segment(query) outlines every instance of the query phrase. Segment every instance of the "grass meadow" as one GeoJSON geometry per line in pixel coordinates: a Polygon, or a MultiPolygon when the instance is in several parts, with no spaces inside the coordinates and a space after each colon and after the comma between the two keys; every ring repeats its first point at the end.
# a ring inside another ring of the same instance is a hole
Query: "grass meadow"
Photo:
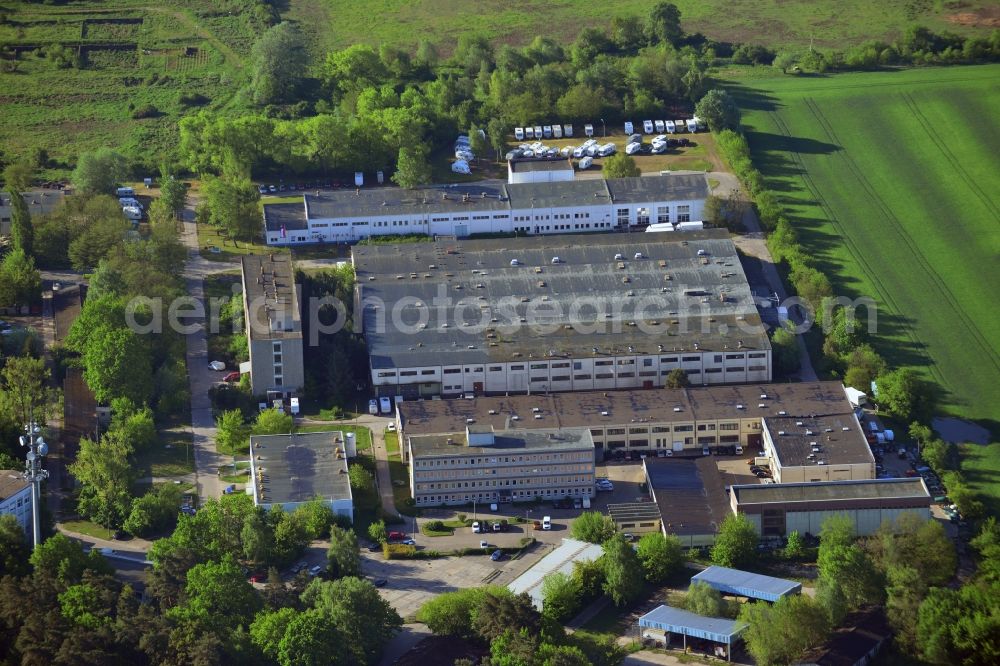
{"type": "Polygon", "coordinates": [[[996,433],[1000,430],[996,407],[1000,398],[1000,309],[993,297],[1000,291],[1000,154],[1000,115],[1000,65],[847,74],[822,77],[786,77],[746,81],[732,86],[739,99],[754,160],[786,206],[807,250],[818,259],[841,295],[873,297],[879,303],[877,345],[892,366],[916,366],[943,389],[943,406],[955,415],[982,421],[996,433]]]}
{"type": "MultiPolygon", "coordinates": [[[[449,54],[461,33],[476,30],[499,42],[524,45],[540,34],[570,43],[584,26],[610,27],[611,19],[620,16],[646,16],[658,0],[620,0],[614,3],[579,0],[478,0],[372,0],[361,5],[349,0],[291,0],[285,16],[299,20],[314,34],[320,51],[344,47],[359,41],[377,45],[383,42],[404,45],[427,39],[437,43],[442,53],[449,54]]],[[[980,11],[994,5],[986,0],[967,0],[961,3],[936,0],[885,0],[875,3],[865,0],[825,0],[773,2],[754,0],[672,0],[681,11],[684,30],[690,33],[700,32],[717,41],[765,43],[769,48],[815,46],[842,48],[845,43],[856,43],[869,39],[893,39],[916,21],[933,29],[964,33],[981,20],[980,11]]]]}

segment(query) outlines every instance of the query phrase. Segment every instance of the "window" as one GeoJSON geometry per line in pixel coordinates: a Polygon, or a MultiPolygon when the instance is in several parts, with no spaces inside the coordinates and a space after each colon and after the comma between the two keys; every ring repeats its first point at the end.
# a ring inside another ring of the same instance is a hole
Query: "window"
{"type": "Polygon", "coordinates": [[[723,423],[719,425],[719,430],[724,431],[735,431],[739,430],[739,422],[731,422],[729,423],[723,423]]]}
{"type": "Polygon", "coordinates": [[[575,374],[574,377],[575,380],[588,380],[592,377],[588,374],[575,374]]]}
{"type": "Polygon", "coordinates": [[[275,386],[279,386],[279,387],[283,385],[283,377],[281,376],[275,376],[274,379],[275,386]]]}
{"type": "Polygon", "coordinates": [[[617,209],[617,222],[619,226],[626,226],[629,222],[630,217],[629,210],[630,209],[625,208],[621,209],[617,209]]]}
{"type": "Polygon", "coordinates": [[[643,366],[646,367],[651,367],[654,359],[646,358],[644,359],[643,360],[643,366]]]}
{"type": "Polygon", "coordinates": [[[682,359],[683,362],[699,362],[701,359],[701,357],[696,355],[694,356],[683,356],[682,359]]]}
{"type": "Polygon", "coordinates": [[[516,365],[511,365],[510,368],[511,371],[524,371],[524,365],[522,364],[518,364],[516,365]]]}
{"type": "Polygon", "coordinates": [[[547,369],[548,365],[545,363],[533,363],[529,365],[532,370],[544,369],[547,369]]]}
{"type": "Polygon", "coordinates": [[[428,370],[423,370],[421,371],[421,375],[431,375],[435,374],[436,371],[432,369],[428,370]]]}
{"type": "Polygon", "coordinates": [[[766,353],[760,352],[753,352],[749,354],[749,358],[764,358],[766,357],[766,353]]]}
{"type": "Polygon", "coordinates": [[[443,370],[444,374],[456,374],[461,372],[461,368],[447,368],[443,370]]]}
{"type": "Polygon", "coordinates": [[[399,374],[401,376],[413,376],[417,374],[418,373],[414,370],[411,370],[407,371],[400,371],[399,374]]]}
{"type": "Polygon", "coordinates": [[[503,366],[490,366],[489,369],[490,372],[501,372],[503,368],[501,367],[503,366]]]}
{"type": "Polygon", "coordinates": [[[669,207],[665,206],[657,206],[657,223],[662,224],[669,223],[670,221],[669,207]]]}
{"type": "Polygon", "coordinates": [[[677,222],[686,222],[690,221],[690,205],[679,205],[678,207],[678,211],[677,222]]]}
{"type": "Polygon", "coordinates": [[[649,224],[650,218],[650,213],[648,208],[640,207],[637,211],[637,224],[645,226],[649,224]]]}
{"type": "Polygon", "coordinates": [[[578,370],[582,369],[582,362],[577,361],[573,361],[573,368],[574,370],[578,370]]]}

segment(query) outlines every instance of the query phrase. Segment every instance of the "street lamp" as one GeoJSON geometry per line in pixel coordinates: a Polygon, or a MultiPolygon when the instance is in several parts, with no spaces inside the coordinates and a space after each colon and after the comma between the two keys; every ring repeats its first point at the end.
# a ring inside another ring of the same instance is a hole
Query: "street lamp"
{"type": "Polygon", "coordinates": [[[601,119],[603,136],[606,138],[606,126],[605,121],[602,117],[601,119]]]}
{"type": "Polygon", "coordinates": [[[40,467],[42,457],[48,454],[48,446],[40,434],[42,429],[34,422],[32,422],[24,428],[27,434],[20,437],[21,445],[29,448],[26,458],[26,470],[22,476],[32,485],[33,546],[37,547],[40,542],[40,488],[41,482],[49,477],[49,473],[40,467]]]}

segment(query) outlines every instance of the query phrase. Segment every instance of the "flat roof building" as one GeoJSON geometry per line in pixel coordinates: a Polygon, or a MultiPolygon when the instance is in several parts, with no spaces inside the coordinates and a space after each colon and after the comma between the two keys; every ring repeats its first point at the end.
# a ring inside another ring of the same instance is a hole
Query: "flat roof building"
{"type": "Polygon", "coordinates": [[[248,338],[251,390],[256,395],[275,393],[286,396],[301,390],[304,384],[303,340],[300,309],[291,256],[286,252],[276,252],[268,255],[248,255],[241,258],[241,274],[243,290],[245,331],[248,338]]]}
{"type": "Polygon", "coordinates": [[[575,170],[571,161],[567,158],[540,158],[538,159],[516,159],[508,160],[508,184],[532,182],[545,182],[568,181],[575,180],[575,170]]]}
{"type": "Polygon", "coordinates": [[[605,180],[601,179],[574,180],[572,170],[566,171],[567,160],[519,162],[510,175],[518,180],[543,179],[547,182],[481,183],[437,185],[411,190],[399,188],[361,188],[305,194],[301,203],[264,204],[264,228],[266,242],[271,245],[293,245],[307,243],[349,243],[374,236],[419,234],[463,237],[487,233],[515,233],[531,235],[641,230],[651,224],[678,224],[702,219],[704,203],[710,191],[706,174],[677,174],[605,180]]]}
{"type": "MultiPolygon", "coordinates": [[[[398,426],[403,433],[416,435],[455,432],[463,429],[470,418],[478,425],[490,425],[499,430],[512,427],[523,429],[588,428],[599,451],[613,452],[632,451],[644,452],[669,451],[674,455],[702,455],[706,448],[715,453],[720,447],[744,446],[754,453],[763,448],[764,421],[783,412],[791,417],[821,414],[836,414],[845,421],[854,418],[841,383],[833,381],[820,382],[694,387],[682,389],[630,390],[477,397],[470,399],[406,401],[397,404],[398,426]]],[[[844,449],[850,461],[862,456],[869,447],[860,428],[838,433],[837,450],[844,449]]],[[[840,462],[839,456],[830,461],[840,462]]]]}
{"type": "Polygon", "coordinates": [[[0,515],[12,515],[22,527],[26,535],[30,535],[32,530],[32,502],[31,485],[24,477],[22,472],[11,470],[0,470],[0,515]]]}
{"type": "Polygon", "coordinates": [[[746,515],[762,536],[785,536],[792,531],[808,534],[818,535],[823,520],[833,515],[844,514],[853,521],[856,535],[873,534],[883,523],[895,521],[899,516],[908,513],[929,520],[932,498],[922,478],[910,478],[798,483],[733,485],[730,496],[731,511],[746,515]]]}
{"type": "Polygon", "coordinates": [[[352,253],[374,387],[380,395],[400,395],[411,398],[440,395],[525,393],[659,387],[673,369],[685,372],[692,384],[767,382],[771,377],[771,351],[766,329],[759,316],[733,242],[722,229],[684,234],[593,235],[584,243],[571,236],[356,246],[352,253]]]}
{"type": "Polygon", "coordinates": [[[692,584],[696,581],[706,584],[723,594],[738,596],[774,602],[785,596],[801,593],[802,583],[720,566],[710,566],[691,578],[692,584]]]}
{"type": "Polygon", "coordinates": [[[527,593],[531,598],[533,604],[540,612],[543,608],[542,586],[546,577],[558,573],[570,576],[573,572],[574,563],[579,562],[583,563],[597,560],[603,553],[603,548],[599,545],[568,538],[563,538],[561,544],[508,584],[508,589],[515,594],[527,593]]]}
{"type": "Polygon", "coordinates": [[[286,510],[294,510],[297,506],[319,498],[337,514],[354,520],[353,501],[348,472],[348,446],[343,431],[314,432],[283,435],[259,435],[250,437],[251,487],[255,505],[269,509],[274,506],[281,506],[286,510]]]}
{"type": "Polygon", "coordinates": [[[709,458],[691,459],[664,459],[647,457],[643,461],[644,472],[649,491],[660,515],[661,527],[664,534],[677,536],[686,548],[713,544],[718,528],[728,513],[723,489],[713,461],[709,458]]]}
{"type": "Polygon", "coordinates": [[[588,498],[593,496],[595,489],[594,445],[588,429],[521,430],[495,430],[490,426],[468,425],[464,431],[427,435],[404,435],[405,454],[409,464],[411,494],[417,506],[426,506],[524,501],[540,498],[551,500],[569,497],[588,498]]]}
{"type": "Polygon", "coordinates": [[[796,415],[789,413],[763,418],[763,449],[770,459],[775,482],[780,483],[875,479],[875,459],[868,445],[860,446],[864,439],[864,433],[853,408],[847,400],[847,410],[841,398],[829,403],[818,397],[814,411],[796,415]]]}

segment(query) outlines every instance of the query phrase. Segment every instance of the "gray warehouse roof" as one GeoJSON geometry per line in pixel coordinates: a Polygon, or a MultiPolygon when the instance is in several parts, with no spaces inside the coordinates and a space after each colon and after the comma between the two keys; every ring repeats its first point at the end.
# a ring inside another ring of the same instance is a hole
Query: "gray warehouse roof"
{"type": "Polygon", "coordinates": [[[692,582],[697,581],[705,583],[724,594],[731,594],[770,601],[776,601],[782,597],[794,593],[801,592],[802,584],[797,582],[719,566],[711,566],[691,578],[692,582]]]}
{"type": "Polygon", "coordinates": [[[651,493],[655,498],[665,533],[684,536],[715,534],[718,527],[730,512],[715,468],[715,464],[710,457],[694,459],[686,458],[662,458],[646,457],[643,462],[651,493]]]}
{"type": "Polygon", "coordinates": [[[301,231],[308,228],[306,213],[303,203],[281,203],[269,204],[265,202],[263,206],[263,212],[266,230],[272,232],[281,231],[283,227],[286,231],[301,231]]]}
{"type": "Polygon", "coordinates": [[[704,174],[670,174],[665,176],[609,179],[606,182],[614,203],[641,203],[651,201],[678,201],[705,199],[709,194],[707,178],[704,174]]]}
{"type": "Polygon", "coordinates": [[[874,459],[857,419],[852,409],[844,409],[839,400],[829,402],[818,399],[814,410],[806,414],[782,416],[766,416],[763,425],[769,431],[782,467],[819,465],[874,464],[874,459]]]}
{"type": "MultiPolygon", "coordinates": [[[[519,416],[516,426],[521,429],[606,426],[707,420],[760,418],[773,416],[782,411],[791,416],[808,415],[821,410],[837,413],[848,413],[851,409],[840,381],[693,387],[683,389],[626,390],[620,391],[590,391],[541,395],[488,396],[469,399],[406,401],[397,404],[406,434],[426,434],[456,432],[464,428],[468,418],[476,419],[474,423],[491,425],[498,430],[511,427],[512,416],[519,416]]],[[[868,446],[859,431],[856,437],[856,446],[868,446]]]]}
{"type": "Polygon", "coordinates": [[[729,619],[705,617],[679,608],[662,605],[639,618],[638,623],[641,628],[652,628],[722,643],[731,644],[734,638],[739,636],[750,625],[729,619]]]}
{"type": "Polygon", "coordinates": [[[444,212],[468,211],[473,212],[509,210],[504,184],[483,182],[466,185],[440,185],[410,190],[401,188],[361,188],[322,192],[318,195],[310,194],[304,195],[308,217],[314,219],[345,217],[367,217],[398,216],[403,217],[444,212]]]}
{"type": "Polygon", "coordinates": [[[364,305],[363,321],[373,368],[455,365],[534,358],[654,354],[685,351],[764,350],[771,348],[734,246],[725,230],[676,234],[613,234],[586,236],[544,236],[495,240],[444,241],[355,247],[352,256],[364,305]]]}
{"type": "Polygon", "coordinates": [[[526,593],[530,595],[533,603],[540,611],[543,606],[542,585],[546,577],[555,573],[560,572],[568,576],[572,574],[574,562],[588,562],[596,560],[603,554],[602,546],[568,538],[564,538],[561,544],[508,584],[508,589],[515,594],[526,593]]]}
{"type": "Polygon", "coordinates": [[[740,505],[757,504],[776,504],[785,505],[804,502],[851,500],[879,500],[913,498],[930,502],[930,495],[926,486],[921,478],[913,478],[858,480],[800,483],[734,485],[731,490],[740,505]]]}
{"type": "Polygon", "coordinates": [[[326,501],[352,498],[349,479],[344,434],[339,431],[313,433],[299,433],[288,435],[268,435],[251,437],[251,463],[255,469],[256,476],[264,479],[260,500],[262,504],[278,504],[306,502],[318,496],[326,501]]]}
{"type": "Polygon", "coordinates": [[[449,434],[409,436],[408,441],[414,456],[485,455],[499,451],[509,452],[513,450],[592,450],[594,445],[589,430],[582,428],[562,430],[516,430],[496,431],[493,445],[474,447],[468,446],[465,432],[449,434]]]}

